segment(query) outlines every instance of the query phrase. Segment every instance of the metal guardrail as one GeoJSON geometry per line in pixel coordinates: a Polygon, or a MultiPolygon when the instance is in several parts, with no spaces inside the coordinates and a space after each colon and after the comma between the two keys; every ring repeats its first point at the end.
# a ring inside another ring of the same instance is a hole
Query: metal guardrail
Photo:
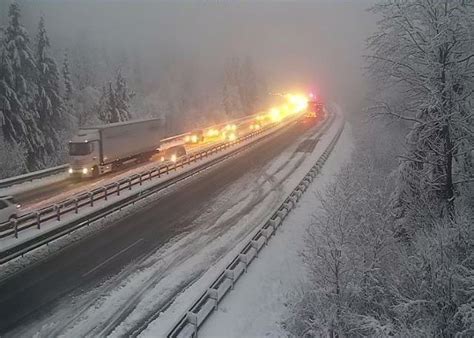
{"type": "MultiPolygon", "coordinates": [[[[11,187],[11,186],[43,178],[64,172],[69,168],[69,164],[64,164],[58,166],[41,170],[3,179],[0,180],[0,189],[11,187]]],[[[214,128],[222,127],[228,124],[243,123],[253,120],[258,114],[256,114],[233,120],[229,122],[217,124],[211,127],[199,128],[204,130],[214,128]]],[[[192,134],[192,132],[189,132],[174,136],[172,136],[162,140],[163,141],[183,137],[192,134]]]]}
{"type": "MultiPolygon", "coordinates": [[[[300,199],[311,183],[318,174],[334,148],[344,128],[344,122],[339,128],[333,139],[314,165],[284,201],[270,217],[266,223],[261,228],[209,286],[193,304],[167,334],[167,338],[196,337],[199,328],[210,314],[217,309],[219,303],[227,293],[234,285],[242,274],[247,271],[247,268],[265,245],[300,199]]],[[[328,128],[330,124],[325,126],[328,128]]]]}
{"type": "Polygon", "coordinates": [[[39,179],[57,174],[64,172],[69,168],[69,164],[66,164],[50,168],[21,175],[0,180],[0,188],[6,188],[14,185],[39,179]]]}
{"type": "MultiPolygon", "coordinates": [[[[0,232],[0,238],[11,236],[18,237],[19,232],[33,227],[40,229],[42,223],[52,219],[60,221],[62,216],[66,214],[78,214],[80,208],[87,207],[93,207],[96,201],[105,200],[112,195],[119,195],[123,190],[131,191],[134,186],[140,186],[156,177],[160,177],[185,166],[193,163],[255,137],[279,126],[272,123],[266,127],[248,134],[233,141],[220,144],[182,158],[175,163],[167,163],[130,176],[62,201],[55,204],[24,215],[13,221],[13,227],[0,232]]],[[[133,193],[105,207],[86,214],[70,222],[17,245],[9,249],[0,252],[0,265],[25,253],[50,242],[94,221],[104,217],[154,193],[191,176],[246,149],[259,141],[267,138],[281,128],[277,128],[273,131],[260,137],[255,141],[240,147],[230,152],[182,173],[171,179],[156,184],[146,189],[138,189],[133,193]]]]}

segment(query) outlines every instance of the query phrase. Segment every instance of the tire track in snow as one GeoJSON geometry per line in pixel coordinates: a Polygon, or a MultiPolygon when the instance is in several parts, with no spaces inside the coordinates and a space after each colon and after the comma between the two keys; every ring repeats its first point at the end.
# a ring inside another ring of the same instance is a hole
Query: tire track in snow
{"type": "MultiPolygon", "coordinates": [[[[93,327],[86,331],[86,335],[99,335],[108,334],[127,320],[148,293],[167,276],[173,273],[173,268],[187,261],[211,243],[228,232],[232,228],[237,225],[242,218],[251,213],[266,199],[268,206],[267,210],[273,209],[279,202],[282,186],[284,179],[277,180],[276,177],[284,171],[288,170],[283,177],[288,177],[297,166],[301,164],[306,155],[293,150],[290,156],[274,170],[271,166],[275,164],[271,162],[266,165],[266,170],[256,170],[245,179],[246,185],[235,183],[241,190],[237,202],[232,198],[218,206],[223,210],[231,210],[236,209],[234,213],[215,216],[198,226],[190,227],[189,232],[181,234],[170,243],[136,260],[123,269],[116,277],[105,282],[103,287],[90,293],[91,297],[86,297],[87,301],[81,302],[73,316],[66,321],[60,318],[61,325],[48,333],[42,331],[40,335],[54,336],[70,332],[73,333],[82,320],[87,319],[89,308],[99,308],[108,301],[107,297],[118,287],[127,282],[127,277],[140,272],[152,268],[156,269],[153,274],[146,276],[139,287],[128,299],[124,300],[113,309],[117,310],[108,314],[108,318],[100,318],[97,327],[93,327]],[[252,186],[252,181],[258,181],[258,177],[262,179],[259,185],[253,187],[250,197],[247,189],[241,187],[252,186]],[[178,247],[169,255],[160,255],[174,245],[178,247]],[[264,186],[269,182],[270,189],[264,186]],[[98,299],[97,296],[107,294],[98,299]],[[196,244],[189,247],[189,243],[196,244]]],[[[172,300],[203,274],[211,264],[224,256],[229,249],[228,243],[215,248],[201,264],[204,268],[194,270],[191,275],[180,280],[179,286],[166,290],[165,294],[160,295],[160,300],[150,308],[145,316],[126,329],[126,333],[133,333],[147,322],[148,318],[155,315],[167,302],[172,300]]],[[[250,224],[242,228],[230,243],[235,243],[237,239],[250,232],[260,220],[265,220],[266,212],[262,212],[258,220],[254,218],[250,224]]],[[[309,138],[322,127],[319,127],[304,137],[309,138]]]]}

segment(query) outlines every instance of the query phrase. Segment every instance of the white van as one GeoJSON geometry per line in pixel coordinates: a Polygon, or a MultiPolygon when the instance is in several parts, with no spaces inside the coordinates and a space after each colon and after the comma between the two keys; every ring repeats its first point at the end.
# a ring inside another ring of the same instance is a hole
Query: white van
{"type": "Polygon", "coordinates": [[[13,197],[9,196],[0,196],[0,223],[11,222],[18,217],[18,209],[20,206],[16,204],[13,197]]]}

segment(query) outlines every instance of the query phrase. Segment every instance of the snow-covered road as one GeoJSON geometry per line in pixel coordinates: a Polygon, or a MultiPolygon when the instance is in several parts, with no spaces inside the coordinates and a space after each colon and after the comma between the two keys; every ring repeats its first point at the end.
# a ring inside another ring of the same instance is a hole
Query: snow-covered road
{"type": "MultiPolygon", "coordinates": [[[[323,136],[312,152],[301,151],[298,146],[305,140],[315,140],[315,132],[307,132],[272,161],[247,173],[207,202],[196,218],[189,223],[188,230],[174,237],[159,249],[127,266],[120,272],[93,289],[75,293],[70,297],[59,302],[50,313],[13,332],[14,334],[48,336],[63,334],[67,336],[102,335],[127,335],[142,329],[150,317],[155,318],[156,314],[165,309],[170,309],[170,316],[160,316],[150,327],[155,327],[162,319],[169,325],[177,313],[175,304],[185,304],[181,301],[170,303],[184,290],[195,290],[194,283],[198,281],[197,285],[210,278],[217,262],[221,261],[234,249],[235,245],[251,234],[258,225],[262,223],[314,163],[316,159],[329,141],[330,137],[323,136]]],[[[327,134],[334,132],[336,123],[327,134]]]]}

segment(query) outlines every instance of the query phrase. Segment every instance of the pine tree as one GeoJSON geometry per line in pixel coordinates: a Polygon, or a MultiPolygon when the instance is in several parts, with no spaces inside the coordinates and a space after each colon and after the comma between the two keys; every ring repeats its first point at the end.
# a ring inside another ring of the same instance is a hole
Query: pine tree
{"type": "Polygon", "coordinates": [[[60,94],[60,75],[55,60],[48,55],[50,44],[45,27],[44,18],[41,17],[38,28],[38,33],[36,41],[36,61],[38,70],[37,79],[37,86],[36,105],[39,116],[38,126],[45,137],[45,142],[44,151],[46,156],[55,158],[60,152],[61,142],[59,134],[60,130],[64,129],[66,122],[62,120],[65,118],[65,108],[63,100],[60,94]]]}
{"type": "Polygon", "coordinates": [[[255,113],[257,103],[258,99],[258,90],[257,77],[253,63],[250,57],[247,57],[243,63],[240,68],[239,95],[246,114],[250,114],[255,113]]]}
{"type": "Polygon", "coordinates": [[[103,94],[101,100],[102,103],[99,112],[99,119],[105,123],[115,123],[129,120],[131,118],[130,109],[130,101],[133,97],[134,93],[128,89],[128,86],[126,80],[119,71],[116,78],[115,87],[113,86],[112,82],[109,82],[108,86],[103,88],[103,94]]]}
{"type": "Polygon", "coordinates": [[[223,102],[224,110],[227,116],[234,117],[240,117],[245,114],[245,109],[242,98],[244,97],[242,89],[240,74],[241,67],[240,66],[240,60],[237,58],[232,58],[226,66],[224,73],[223,98],[223,102]]]}
{"type": "Polygon", "coordinates": [[[19,144],[27,151],[27,167],[31,170],[40,167],[44,164],[43,151],[44,137],[37,125],[38,115],[34,102],[35,84],[35,78],[37,70],[33,55],[29,47],[29,38],[26,29],[20,24],[21,12],[17,3],[12,3],[9,8],[9,23],[4,32],[1,45],[0,64],[0,119],[5,140],[13,145],[19,144]]]}
{"type": "Polygon", "coordinates": [[[123,76],[119,70],[117,75],[115,92],[116,96],[115,99],[116,103],[117,115],[119,120],[122,121],[130,120],[131,116],[130,111],[130,100],[134,97],[135,93],[129,90],[128,86],[127,81],[123,76]]]}
{"type": "Polygon", "coordinates": [[[69,102],[72,98],[73,94],[73,87],[70,70],[68,52],[67,54],[67,50],[64,54],[62,72],[64,84],[64,97],[65,101],[69,102]]]}

